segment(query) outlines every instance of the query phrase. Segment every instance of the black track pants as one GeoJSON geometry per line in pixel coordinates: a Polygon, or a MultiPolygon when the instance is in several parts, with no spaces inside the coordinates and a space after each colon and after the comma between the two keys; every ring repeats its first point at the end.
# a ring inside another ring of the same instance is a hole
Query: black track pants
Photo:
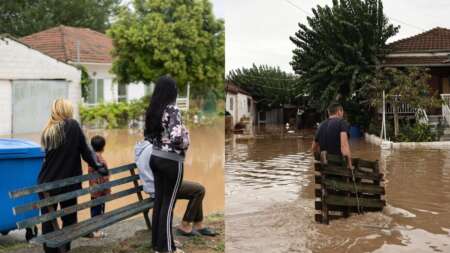
{"type": "Polygon", "coordinates": [[[175,251],[176,249],[173,236],[172,229],[173,210],[175,205],[177,193],[180,187],[183,176],[183,163],[176,161],[163,158],[152,155],[150,159],[150,167],[152,170],[154,175],[155,191],[155,197],[152,220],[152,245],[154,250],[159,251],[175,251]]]}

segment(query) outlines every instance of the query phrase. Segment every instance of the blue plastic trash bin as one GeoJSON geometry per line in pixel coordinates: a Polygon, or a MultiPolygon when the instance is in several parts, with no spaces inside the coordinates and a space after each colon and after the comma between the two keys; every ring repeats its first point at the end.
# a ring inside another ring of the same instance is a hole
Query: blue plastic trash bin
{"type": "Polygon", "coordinates": [[[350,138],[361,138],[363,136],[361,131],[360,127],[356,125],[352,125],[350,128],[350,138]]]}
{"type": "Polygon", "coordinates": [[[44,156],[44,152],[41,150],[40,146],[33,142],[19,139],[0,139],[0,234],[6,234],[10,231],[16,229],[16,222],[25,219],[29,217],[38,215],[38,210],[35,210],[23,213],[16,216],[13,213],[12,208],[21,204],[27,203],[34,200],[37,200],[38,196],[36,195],[32,195],[12,200],[9,196],[10,191],[34,185],[36,185],[38,176],[44,156]]]}

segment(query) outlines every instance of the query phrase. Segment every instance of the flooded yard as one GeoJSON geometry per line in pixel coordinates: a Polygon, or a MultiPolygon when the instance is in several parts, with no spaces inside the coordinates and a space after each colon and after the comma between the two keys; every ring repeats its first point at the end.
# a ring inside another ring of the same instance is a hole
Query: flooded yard
{"type": "MultiPolygon", "coordinates": [[[[191,144],[185,162],[184,179],[198,182],[204,185],[206,189],[206,195],[203,203],[205,215],[218,212],[223,212],[224,208],[224,172],[223,168],[224,158],[224,125],[223,120],[217,120],[213,125],[203,126],[195,126],[190,128],[191,144]]],[[[106,144],[105,151],[103,155],[110,168],[134,162],[134,146],[138,140],[142,139],[142,131],[134,129],[119,129],[105,130],[85,130],[88,139],[97,134],[106,137],[106,144]]],[[[137,201],[137,196],[131,196],[106,203],[106,211],[118,208],[127,204],[137,201]]],[[[178,217],[182,217],[187,203],[184,199],[177,202],[174,214],[178,217]]],[[[27,134],[13,137],[29,139],[39,143],[39,134],[27,134]]],[[[89,208],[78,213],[80,220],[90,217],[89,208]]],[[[119,187],[114,187],[113,192],[120,191],[134,186],[130,183],[119,187]]],[[[123,172],[112,176],[111,180],[131,175],[127,172],[123,172]]],[[[89,201],[90,197],[89,194],[79,198],[79,202],[89,201]]],[[[85,163],[83,163],[83,169],[86,174],[87,168],[85,163]]],[[[87,182],[84,186],[88,186],[87,182]]]]}
{"type": "Polygon", "coordinates": [[[423,150],[381,151],[378,146],[371,145],[361,140],[352,140],[351,145],[354,156],[369,160],[380,160],[380,169],[385,175],[385,181],[387,206],[382,213],[368,213],[361,215],[354,215],[347,219],[333,220],[328,226],[314,223],[314,175],[312,155],[309,151],[313,136],[313,131],[291,134],[287,134],[281,131],[268,133],[259,133],[255,139],[246,141],[236,141],[231,135],[226,142],[226,163],[225,168],[226,180],[226,238],[227,252],[356,252],[450,252],[450,151],[436,150],[423,150]]]}

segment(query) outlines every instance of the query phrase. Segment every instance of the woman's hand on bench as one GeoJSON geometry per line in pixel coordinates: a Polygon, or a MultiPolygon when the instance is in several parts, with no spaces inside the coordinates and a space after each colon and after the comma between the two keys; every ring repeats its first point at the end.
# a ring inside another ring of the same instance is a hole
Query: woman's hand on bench
{"type": "Polygon", "coordinates": [[[109,175],[109,171],[107,167],[103,162],[97,169],[97,172],[103,176],[107,176],[109,175]]]}

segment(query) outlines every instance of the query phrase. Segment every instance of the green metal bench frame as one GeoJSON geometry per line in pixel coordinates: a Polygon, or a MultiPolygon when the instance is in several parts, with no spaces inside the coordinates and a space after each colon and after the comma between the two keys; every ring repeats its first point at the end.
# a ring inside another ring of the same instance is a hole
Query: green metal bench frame
{"type": "Polygon", "coordinates": [[[148,229],[152,229],[148,214],[153,205],[153,200],[149,198],[144,199],[142,194],[143,186],[139,184],[139,177],[135,171],[137,165],[133,163],[110,169],[110,175],[130,171],[130,176],[120,178],[101,184],[88,187],[57,195],[50,196],[48,191],[94,179],[102,176],[96,172],[93,173],[64,179],[16,190],[9,193],[10,198],[14,199],[33,194],[42,194],[46,198],[20,205],[13,208],[13,212],[15,215],[48,206],[49,210],[47,214],[32,217],[17,222],[17,228],[32,228],[41,223],[51,221],[55,231],[42,235],[38,236],[31,241],[34,242],[47,245],[48,247],[59,248],[60,253],[66,252],[62,246],[66,243],[118,222],[136,215],[142,212],[148,229]],[[78,212],[78,211],[127,196],[136,193],[139,201],[88,219],[73,225],[60,228],[57,219],[65,215],[78,212]],[[54,210],[50,205],[66,200],[79,197],[83,195],[92,193],[128,183],[133,182],[133,187],[85,202],[58,210],[54,210]]]}

